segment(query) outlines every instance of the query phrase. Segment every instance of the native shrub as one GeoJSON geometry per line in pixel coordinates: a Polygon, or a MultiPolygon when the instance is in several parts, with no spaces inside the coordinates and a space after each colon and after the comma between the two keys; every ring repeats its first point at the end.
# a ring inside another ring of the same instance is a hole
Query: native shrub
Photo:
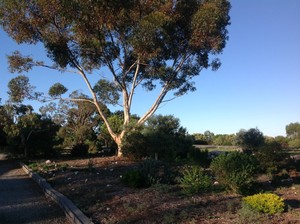
{"type": "Polygon", "coordinates": [[[249,194],[250,191],[249,186],[253,186],[252,185],[254,181],[254,177],[258,170],[258,164],[255,158],[251,155],[239,152],[234,152],[226,154],[222,154],[218,156],[213,159],[210,167],[215,175],[220,184],[222,184],[228,187],[237,193],[244,194],[249,194]]]}
{"type": "Polygon", "coordinates": [[[264,213],[271,214],[280,213],[284,211],[285,207],[284,200],[280,197],[274,194],[270,193],[259,193],[261,194],[257,194],[250,196],[248,196],[243,198],[243,202],[247,205],[256,210],[264,213]]]}
{"type": "Polygon", "coordinates": [[[185,194],[190,195],[199,194],[197,193],[205,192],[209,191],[212,187],[212,179],[209,175],[205,174],[202,168],[198,166],[187,166],[189,167],[185,167],[182,173],[182,178],[180,178],[179,182],[182,189],[185,194]]]}

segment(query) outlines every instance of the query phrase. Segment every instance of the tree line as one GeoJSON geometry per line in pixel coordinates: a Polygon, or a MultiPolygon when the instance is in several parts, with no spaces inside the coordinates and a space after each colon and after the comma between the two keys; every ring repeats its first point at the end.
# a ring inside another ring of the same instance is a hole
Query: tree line
{"type": "Polygon", "coordinates": [[[250,142],[254,145],[250,147],[254,147],[261,144],[261,142],[266,141],[273,142],[271,141],[277,142],[284,148],[300,148],[300,126],[299,122],[295,122],[289,124],[285,126],[286,136],[278,136],[274,137],[266,136],[256,128],[251,128],[248,130],[242,129],[235,134],[215,134],[208,130],[203,133],[197,133],[193,134],[194,140],[194,144],[203,145],[229,146],[240,146],[244,144],[243,142],[250,142]]]}
{"type": "MultiPolygon", "coordinates": [[[[32,106],[19,103],[15,103],[7,102],[3,104],[0,103],[0,147],[8,152],[27,157],[42,156],[50,156],[60,153],[70,153],[75,156],[83,156],[89,153],[101,153],[108,152],[109,155],[114,155],[117,151],[117,146],[109,133],[105,124],[94,107],[91,107],[89,103],[82,101],[76,102],[61,100],[56,103],[51,102],[41,107],[38,113],[34,111],[32,106]]],[[[286,126],[287,137],[279,136],[273,138],[265,136],[256,128],[252,128],[248,130],[241,129],[237,134],[215,134],[207,130],[202,134],[196,134],[190,135],[186,129],[180,125],[180,120],[172,115],[155,115],[148,119],[146,123],[138,128],[130,131],[125,135],[123,145],[125,155],[137,158],[148,157],[157,157],[171,160],[178,157],[186,158],[192,147],[195,144],[226,146],[238,146],[245,150],[252,151],[266,143],[278,144],[282,148],[300,148],[300,124],[296,122],[286,126]]],[[[120,111],[111,112],[107,107],[105,112],[113,130],[117,133],[121,132],[123,128],[123,113],[120,111]]],[[[139,119],[139,115],[133,115],[133,122],[139,119]]]]}

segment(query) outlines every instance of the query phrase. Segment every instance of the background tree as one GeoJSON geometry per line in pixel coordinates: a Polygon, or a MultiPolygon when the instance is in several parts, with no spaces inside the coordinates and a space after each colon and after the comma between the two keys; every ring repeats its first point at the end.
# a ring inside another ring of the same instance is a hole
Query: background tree
{"type": "Polygon", "coordinates": [[[225,146],[230,146],[234,145],[235,135],[233,134],[230,135],[226,134],[219,134],[215,135],[213,139],[213,143],[214,145],[225,146]]]}
{"type": "Polygon", "coordinates": [[[96,132],[99,127],[99,122],[100,124],[99,117],[96,113],[96,108],[91,106],[88,102],[76,102],[74,106],[68,109],[66,123],[59,129],[58,136],[63,139],[62,148],[72,148],[76,146],[80,152],[79,146],[82,146],[84,148],[89,149],[96,152],[96,144],[97,134],[96,132]]]}
{"type": "Polygon", "coordinates": [[[296,148],[300,148],[300,123],[296,122],[294,123],[290,123],[290,124],[286,126],[286,132],[288,140],[288,143],[290,147],[296,148]]]}
{"type": "Polygon", "coordinates": [[[13,53],[9,58],[11,72],[17,72],[28,71],[35,66],[40,66],[55,69],[61,72],[73,72],[81,75],[90,91],[92,99],[83,99],[87,102],[94,104],[107,127],[109,133],[119,147],[118,156],[122,155],[121,146],[123,137],[128,130],[126,127],[130,124],[131,108],[136,87],[141,86],[148,90],[160,88],[158,96],[154,102],[136,124],[137,126],[143,124],[157,109],[168,93],[173,93],[177,97],[196,89],[191,79],[198,75],[202,69],[211,67],[215,71],[220,65],[220,61],[216,59],[210,59],[211,56],[221,53],[228,37],[226,28],[230,20],[229,15],[230,3],[226,0],[187,1],[159,0],[149,1],[135,0],[121,1],[103,0],[82,1],[72,0],[68,1],[50,0],[46,2],[42,0],[31,1],[5,0],[0,2],[0,26],[18,43],[25,43],[34,44],[41,42],[45,48],[47,55],[55,64],[47,65],[41,61],[37,61],[27,56],[23,56],[18,52],[13,53]],[[123,130],[119,133],[114,132],[100,103],[123,106],[123,130]],[[109,68],[111,77],[100,78],[94,87],[88,78],[88,74],[103,67],[109,68]]]}
{"type": "Polygon", "coordinates": [[[200,133],[195,133],[194,135],[193,133],[194,143],[194,144],[201,145],[208,145],[208,143],[204,134],[200,133]]]}
{"type": "Polygon", "coordinates": [[[257,150],[258,147],[263,145],[265,140],[262,132],[261,132],[256,128],[252,128],[248,130],[241,129],[236,135],[235,143],[242,148],[243,151],[247,151],[252,152],[256,150],[257,150]]]}
{"type": "Polygon", "coordinates": [[[212,144],[213,142],[214,136],[215,136],[213,132],[211,132],[208,130],[204,132],[204,135],[205,139],[208,144],[212,144]]]}
{"type": "Polygon", "coordinates": [[[6,135],[6,140],[9,147],[9,152],[11,153],[22,154],[26,157],[30,157],[43,154],[45,156],[54,155],[53,147],[55,143],[55,135],[58,130],[58,126],[53,123],[50,119],[44,118],[41,115],[34,113],[32,107],[29,105],[12,105],[6,104],[3,108],[1,115],[5,114],[5,118],[1,116],[1,123],[3,126],[3,130],[6,135]]]}

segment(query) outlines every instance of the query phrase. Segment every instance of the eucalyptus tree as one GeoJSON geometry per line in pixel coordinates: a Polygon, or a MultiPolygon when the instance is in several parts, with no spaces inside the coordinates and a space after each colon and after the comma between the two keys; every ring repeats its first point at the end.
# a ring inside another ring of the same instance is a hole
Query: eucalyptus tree
{"type": "MultiPolygon", "coordinates": [[[[81,99],[95,105],[106,126],[108,131],[118,146],[118,156],[122,155],[122,139],[128,129],[131,117],[131,110],[136,90],[140,86],[149,91],[158,89],[158,96],[136,123],[136,127],[142,124],[152,116],[162,102],[185,94],[190,91],[196,90],[193,78],[199,75],[202,69],[211,67],[214,71],[220,66],[220,62],[215,55],[222,53],[228,38],[228,33],[226,28],[230,23],[229,11],[230,3],[226,0],[128,0],[124,1],[106,0],[91,0],[87,1],[75,0],[2,0],[0,4],[0,23],[3,29],[18,43],[26,43],[31,44],[42,43],[48,56],[54,64],[50,65],[27,56],[23,56],[17,51],[8,57],[11,72],[19,72],[28,71],[34,67],[39,66],[63,72],[73,72],[78,74],[82,77],[90,92],[91,99],[81,99]],[[103,108],[100,103],[106,104],[119,105],[123,107],[124,118],[121,133],[115,133],[103,111],[103,108]],[[88,76],[105,67],[109,70],[94,86],[88,76]]],[[[56,96],[67,90],[63,88],[57,88],[56,96]]]]}

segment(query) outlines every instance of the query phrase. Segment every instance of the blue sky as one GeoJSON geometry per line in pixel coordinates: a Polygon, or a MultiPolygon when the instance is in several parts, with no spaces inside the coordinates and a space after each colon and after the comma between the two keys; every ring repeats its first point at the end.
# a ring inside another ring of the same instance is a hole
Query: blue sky
{"type": "MultiPolygon", "coordinates": [[[[202,133],[208,129],[216,134],[229,134],[238,132],[242,128],[247,129],[256,127],[266,135],[270,136],[285,135],[285,126],[292,122],[300,122],[300,12],[300,0],[254,0],[250,1],[232,0],[231,19],[231,24],[228,28],[229,32],[229,40],[223,54],[219,56],[222,62],[221,68],[215,72],[207,70],[202,71],[201,75],[195,79],[197,91],[188,94],[162,105],[156,113],[161,114],[171,114],[180,119],[182,126],[187,128],[190,133],[202,133]]],[[[10,74],[7,69],[6,55],[15,50],[19,50],[26,55],[32,55],[40,60],[46,59],[44,49],[40,46],[18,46],[0,29],[0,96],[3,104],[7,97],[7,84],[10,79],[16,76],[16,74],[10,74]]],[[[64,74],[42,69],[36,69],[28,74],[32,84],[36,86],[38,91],[47,91],[50,86],[57,82],[61,82],[70,89],[81,89],[86,92],[83,80],[78,76],[71,74],[64,74]]],[[[145,112],[153,101],[153,94],[147,92],[135,95],[132,112],[141,115],[145,112]]],[[[91,80],[96,80],[99,74],[93,74],[91,80]]],[[[99,75],[105,75],[106,71],[102,70],[99,75]]],[[[38,108],[37,103],[31,103],[38,108]]]]}

